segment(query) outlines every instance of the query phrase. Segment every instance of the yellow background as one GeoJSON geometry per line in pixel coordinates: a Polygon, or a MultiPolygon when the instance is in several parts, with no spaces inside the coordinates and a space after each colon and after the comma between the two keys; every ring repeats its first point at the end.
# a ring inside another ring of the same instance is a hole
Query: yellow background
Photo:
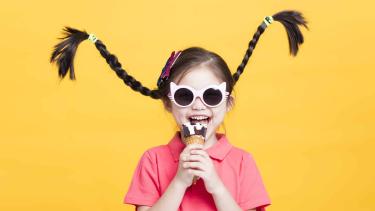
{"type": "Polygon", "coordinates": [[[75,62],[77,81],[73,82],[67,78],[59,82],[56,66],[48,63],[52,48],[58,41],[64,26],[76,27],[97,35],[118,58],[128,72],[148,87],[155,88],[157,78],[171,51],[192,46],[200,46],[216,52],[225,59],[233,72],[240,63],[250,39],[263,18],[284,9],[295,9],[303,12],[309,22],[310,31],[302,29],[306,40],[296,58],[289,56],[286,32],[280,23],[272,24],[261,37],[245,71],[236,87],[236,108],[226,116],[225,125],[230,143],[253,153],[272,201],[269,211],[361,210],[366,211],[375,210],[374,159],[375,120],[374,53],[374,1],[297,1],[251,1],[247,0],[239,1],[75,1],[60,1],[3,1],[0,10],[1,105],[0,140],[0,210],[134,210],[133,206],[121,204],[129,185],[134,169],[142,153],[148,148],[167,143],[176,129],[172,116],[163,109],[161,102],[142,96],[123,84],[89,41],[83,42],[78,49],[75,62]]]}

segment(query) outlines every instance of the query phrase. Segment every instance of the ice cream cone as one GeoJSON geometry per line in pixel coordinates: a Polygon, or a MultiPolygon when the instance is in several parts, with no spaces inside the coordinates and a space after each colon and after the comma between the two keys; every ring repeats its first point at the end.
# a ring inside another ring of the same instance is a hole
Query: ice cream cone
{"type": "MultiPolygon", "coordinates": [[[[195,144],[199,144],[203,145],[205,141],[205,138],[207,127],[208,126],[203,124],[197,123],[194,124],[186,123],[184,124],[183,125],[183,131],[184,136],[183,140],[186,145],[195,144]]],[[[193,184],[197,184],[196,183],[199,178],[198,176],[194,176],[193,179],[193,184]]]]}
{"type": "MultiPolygon", "coordinates": [[[[195,144],[199,144],[203,145],[205,140],[204,141],[204,137],[200,135],[194,135],[190,136],[185,139],[185,143],[186,145],[195,144]]],[[[197,184],[196,183],[199,178],[200,177],[194,176],[193,180],[193,184],[197,184]]]]}
{"type": "Polygon", "coordinates": [[[205,139],[204,141],[204,137],[200,135],[193,135],[191,136],[190,136],[186,138],[185,139],[184,141],[186,145],[195,144],[202,144],[203,146],[205,139]]]}

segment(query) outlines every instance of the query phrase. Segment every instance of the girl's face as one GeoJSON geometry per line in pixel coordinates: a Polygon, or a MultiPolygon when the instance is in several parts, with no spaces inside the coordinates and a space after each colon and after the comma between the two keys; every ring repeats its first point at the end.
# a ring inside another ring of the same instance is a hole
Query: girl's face
{"type": "MultiPolygon", "coordinates": [[[[190,107],[179,107],[174,102],[170,102],[166,109],[172,113],[172,114],[181,131],[182,129],[182,124],[187,122],[191,122],[191,116],[205,116],[209,118],[207,122],[202,122],[207,124],[207,131],[206,138],[209,139],[214,135],[224,119],[225,114],[231,109],[233,104],[233,100],[234,100],[232,96],[228,96],[226,100],[217,107],[207,107],[198,96],[190,107]]],[[[223,81],[218,78],[209,68],[211,68],[204,65],[200,65],[193,68],[186,74],[183,77],[179,82],[173,81],[178,85],[186,85],[191,87],[197,90],[203,89],[210,85],[220,85],[223,81]]]]}

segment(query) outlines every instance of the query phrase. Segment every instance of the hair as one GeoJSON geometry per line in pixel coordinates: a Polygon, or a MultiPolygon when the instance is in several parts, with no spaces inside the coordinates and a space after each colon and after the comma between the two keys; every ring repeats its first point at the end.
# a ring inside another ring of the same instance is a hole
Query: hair
{"type": "MultiPolygon", "coordinates": [[[[95,45],[99,51],[111,68],[124,83],[135,91],[139,92],[143,95],[148,96],[154,99],[160,99],[168,103],[167,96],[169,92],[169,85],[171,81],[181,78],[192,68],[201,65],[208,65],[218,77],[227,83],[227,91],[231,93],[234,86],[243,72],[251,56],[260,37],[268,25],[264,20],[258,27],[249,44],[242,61],[233,76],[225,61],[220,56],[215,53],[199,47],[191,47],[183,50],[178,58],[170,69],[170,75],[168,79],[162,83],[155,89],[150,89],[144,86],[137,80],[125,71],[115,55],[111,54],[101,40],[96,40],[95,45]]],[[[74,64],[74,58],[78,45],[83,41],[89,38],[89,34],[85,31],[81,31],[70,27],[65,27],[64,30],[65,37],[59,38],[64,40],[55,45],[50,60],[51,63],[55,62],[58,66],[58,74],[62,80],[69,71],[70,80],[75,80],[74,64]]],[[[301,25],[308,29],[306,20],[299,11],[288,10],[277,13],[272,16],[273,20],[280,22],[284,27],[287,33],[289,44],[289,51],[292,56],[296,56],[300,45],[305,41],[299,27],[301,25]]]]}

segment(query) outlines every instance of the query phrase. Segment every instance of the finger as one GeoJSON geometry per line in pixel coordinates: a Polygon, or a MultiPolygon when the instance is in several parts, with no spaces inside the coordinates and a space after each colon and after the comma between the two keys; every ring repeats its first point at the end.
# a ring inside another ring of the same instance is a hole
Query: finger
{"type": "Polygon", "coordinates": [[[187,153],[181,153],[179,157],[180,162],[182,160],[183,161],[187,161],[189,156],[187,153]]]}
{"type": "Polygon", "coordinates": [[[191,155],[187,156],[185,161],[191,161],[189,162],[198,161],[203,163],[207,162],[206,158],[201,155],[191,155]]]}
{"type": "Polygon", "coordinates": [[[194,149],[190,151],[190,154],[193,155],[200,155],[206,158],[207,160],[209,157],[209,156],[207,152],[204,150],[194,149]]]}
{"type": "Polygon", "coordinates": [[[205,169],[205,165],[201,162],[184,162],[183,165],[184,168],[191,168],[203,170],[205,169]]]}
{"type": "Polygon", "coordinates": [[[182,153],[188,153],[189,155],[190,151],[190,150],[195,149],[203,149],[203,145],[199,144],[189,144],[191,145],[187,145],[184,149],[182,153]]]}
{"type": "Polygon", "coordinates": [[[203,145],[202,144],[198,144],[197,143],[193,144],[190,144],[185,147],[190,150],[193,149],[203,149],[203,145]]]}
{"type": "Polygon", "coordinates": [[[196,176],[203,178],[204,178],[204,171],[192,169],[190,169],[189,168],[188,173],[193,175],[196,176]]]}

